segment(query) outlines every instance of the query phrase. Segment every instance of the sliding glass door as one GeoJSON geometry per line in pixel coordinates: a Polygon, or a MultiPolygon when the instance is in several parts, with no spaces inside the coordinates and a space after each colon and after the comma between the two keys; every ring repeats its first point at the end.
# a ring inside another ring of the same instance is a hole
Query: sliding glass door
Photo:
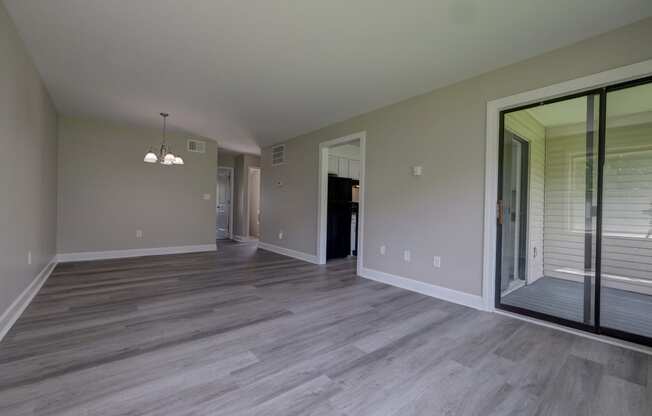
{"type": "Polygon", "coordinates": [[[652,79],[612,86],[501,112],[497,221],[496,304],[498,308],[594,332],[600,332],[647,344],[652,341],[652,79]]]}
{"type": "Polygon", "coordinates": [[[606,91],[605,144],[603,179],[600,322],[604,332],[634,340],[638,337],[652,338],[652,82],[620,85],[610,88],[606,91]]]}
{"type": "Polygon", "coordinates": [[[588,94],[503,113],[499,202],[500,255],[498,259],[500,280],[499,305],[506,309],[577,326],[594,326],[596,227],[599,103],[599,95],[588,94]],[[516,136],[521,143],[528,143],[521,148],[528,153],[518,165],[511,159],[516,136]],[[514,247],[523,248],[521,259],[525,273],[512,273],[514,247]],[[521,178],[521,190],[514,186],[516,176],[521,178]],[[515,175],[515,166],[522,170],[515,175]],[[517,204],[530,209],[519,209],[517,204]],[[518,195],[527,196],[519,200],[518,195]]]}
{"type": "Polygon", "coordinates": [[[502,237],[501,288],[502,293],[511,291],[524,285],[526,280],[526,244],[525,237],[527,230],[527,177],[529,158],[529,143],[512,133],[506,133],[502,149],[504,174],[502,181],[505,196],[502,201],[503,218],[502,223],[502,237]]]}

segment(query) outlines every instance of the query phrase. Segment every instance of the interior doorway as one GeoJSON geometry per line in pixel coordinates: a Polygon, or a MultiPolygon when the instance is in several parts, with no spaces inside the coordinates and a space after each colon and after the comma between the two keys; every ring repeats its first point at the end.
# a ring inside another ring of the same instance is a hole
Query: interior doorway
{"type": "Polygon", "coordinates": [[[322,143],[319,150],[320,160],[319,224],[318,255],[320,264],[324,264],[328,261],[345,258],[356,260],[358,272],[362,266],[363,243],[364,193],[365,133],[361,132],[348,136],[322,143]]]}
{"type": "Polygon", "coordinates": [[[216,223],[216,240],[230,239],[233,235],[233,186],[234,182],[233,173],[233,168],[229,167],[218,167],[217,179],[216,202],[217,202],[216,211],[217,218],[216,223]]]}
{"type": "Polygon", "coordinates": [[[260,239],[260,191],[261,183],[260,170],[259,168],[249,167],[248,178],[248,192],[247,217],[249,225],[248,229],[249,231],[249,237],[256,239],[260,239]]]}

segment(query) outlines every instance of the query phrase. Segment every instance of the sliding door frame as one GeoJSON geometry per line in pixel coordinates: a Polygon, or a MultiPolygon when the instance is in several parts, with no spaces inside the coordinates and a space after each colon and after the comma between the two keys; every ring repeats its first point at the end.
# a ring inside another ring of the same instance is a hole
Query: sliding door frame
{"type": "Polygon", "coordinates": [[[598,330],[598,333],[643,345],[652,346],[652,337],[632,333],[600,325],[600,303],[601,282],[602,230],[603,186],[604,186],[604,170],[606,154],[606,127],[607,94],[612,92],[647,84],[652,84],[652,75],[639,78],[606,86],[601,97],[600,116],[600,145],[598,179],[598,233],[599,238],[596,244],[597,255],[596,276],[596,310],[595,319],[598,330]]]}
{"type": "Polygon", "coordinates": [[[521,159],[520,186],[519,217],[519,235],[523,240],[519,242],[518,255],[518,273],[526,283],[527,281],[528,262],[527,259],[528,247],[529,209],[530,177],[529,173],[530,167],[530,142],[513,133],[513,139],[519,142],[521,146],[521,159]]]}
{"type": "MultiPolygon", "coordinates": [[[[499,113],[498,169],[497,200],[501,200],[503,196],[502,182],[503,176],[503,148],[505,137],[505,116],[510,113],[577,98],[599,96],[597,170],[597,183],[595,187],[597,193],[595,211],[596,222],[595,231],[595,263],[591,264],[595,273],[592,285],[596,288],[592,300],[590,294],[591,282],[584,283],[584,322],[570,320],[556,316],[506,304],[501,303],[501,286],[499,282],[501,270],[502,242],[502,226],[496,216],[496,240],[494,290],[495,308],[537,319],[597,334],[601,334],[652,347],[652,338],[615,329],[601,326],[601,297],[602,247],[604,172],[606,153],[606,132],[607,94],[611,92],[652,83],[652,76],[644,77],[562,96],[551,99],[502,110],[499,113]],[[593,324],[587,323],[587,313],[592,315],[593,324]],[[592,312],[590,307],[591,299],[594,306],[592,312]]],[[[585,269],[588,261],[592,261],[592,253],[585,247],[585,269]]],[[[589,143],[587,138],[587,158],[588,153],[595,143],[589,143]]],[[[587,110],[587,118],[593,120],[594,114],[587,110]]],[[[590,236],[586,235],[585,244],[590,236]]],[[[496,209],[502,209],[499,205],[496,209]]]]}
{"type": "MultiPolygon", "coordinates": [[[[520,143],[522,147],[521,162],[521,175],[520,182],[522,188],[520,198],[520,210],[519,237],[525,237],[522,242],[519,242],[519,256],[518,260],[519,274],[522,267],[526,273],[528,267],[528,263],[526,259],[521,265],[521,259],[527,257],[527,233],[529,221],[529,208],[528,204],[529,198],[530,143],[526,140],[512,132],[512,138],[520,143]]],[[[504,155],[502,151],[505,139],[504,134],[504,117],[501,117],[501,128],[499,144],[501,150],[499,153],[499,166],[502,166],[504,161],[504,155]]],[[[503,224],[497,223],[497,252],[502,253],[502,228],[503,224]]],[[[503,184],[503,171],[499,168],[498,191],[498,200],[502,202],[503,184]]],[[[496,269],[497,281],[502,267],[502,259],[499,254],[496,259],[496,269]]],[[[496,295],[495,300],[497,306],[500,300],[501,285],[496,285],[496,295]]]]}
{"type": "MultiPolygon", "coordinates": [[[[582,321],[576,321],[512,305],[501,303],[501,288],[499,283],[502,260],[502,226],[498,220],[498,214],[496,218],[496,239],[494,297],[494,308],[537,319],[594,333],[599,333],[599,329],[594,318],[593,324],[586,323],[586,315],[582,321]]],[[[507,114],[541,106],[584,97],[599,96],[601,97],[606,94],[604,88],[597,88],[557,97],[537,102],[509,108],[499,112],[498,170],[497,201],[501,201],[503,197],[503,174],[502,170],[503,162],[503,148],[505,137],[505,118],[507,114]]],[[[599,310],[599,305],[598,266],[594,265],[595,274],[594,283],[596,288],[593,300],[595,310],[599,310]]],[[[596,263],[600,263],[598,249],[601,236],[598,231],[600,227],[596,225],[596,263]]],[[[584,310],[586,311],[586,304],[590,305],[592,298],[584,298],[584,310]]],[[[598,138],[602,136],[602,126],[599,122],[598,131],[598,138]]],[[[602,117],[603,107],[599,106],[600,118],[602,117]]],[[[598,171],[598,186],[600,182],[600,165],[598,171]]],[[[602,144],[598,143],[599,151],[602,152],[602,144]]],[[[601,223],[602,218],[598,217],[597,224],[601,223]]],[[[497,210],[502,208],[498,203],[497,210]]],[[[598,153],[598,164],[600,158],[598,153]]],[[[598,192],[598,199],[601,193],[598,192]]]]}
{"type": "MultiPolygon", "coordinates": [[[[606,111],[606,92],[646,83],[652,80],[652,59],[648,60],[548,86],[492,100],[487,102],[486,119],[485,190],[484,225],[483,285],[482,293],[485,310],[522,315],[524,311],[516,307],[496,308],[496,257],[499,248],[497,244],[497,208],[499,140],[502,127],[503,111],[537,106],[544,102],[548,103],[586,95],[593,91],[599,91],[601,104],[599,118],[600,125],[605,125],[606,111]]],[[[598,339],[605,335],[645,345],[652,345],[651,339],[641,336],[626,333],[608,328],[600,327],[600,290],[596,290],[595,298],[596,306],[594,326],[587,327],[582,323],[575,322],[534,312],[526,315],[543,325],[549,322],[571,328],[570,331],[578,333],[593,333],[598,339]]],[[[600,258],[595,267],[595,282],[596,288],[600,287],[602,244],[602,197],[605,138],[604,129],[600,129],[598,134],[599,142],[598,161],[600,168],[598,172],[598,205],[596,215],[601,220],[596,223],[596,255],[600,258]]]]}

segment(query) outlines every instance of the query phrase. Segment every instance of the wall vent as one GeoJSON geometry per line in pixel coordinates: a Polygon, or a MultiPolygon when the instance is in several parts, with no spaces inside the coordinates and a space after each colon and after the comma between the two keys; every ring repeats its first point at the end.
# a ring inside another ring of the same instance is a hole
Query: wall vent
{"type": "Polygon", "coordinates": [[[272,147],[272,166],[277,166],[285,163],[286,161],[286,154],[285,152],[286,148],[284,144],[280,145],[277,145],[272,147]]]}
{"type": "Polygon", "coordinates": [[[205,142],[192,139],[188,139],[190,140],[187,140],[187,150],[188,152],[201,153],[205,153],[206,149],[206,144],[205,142]]]}

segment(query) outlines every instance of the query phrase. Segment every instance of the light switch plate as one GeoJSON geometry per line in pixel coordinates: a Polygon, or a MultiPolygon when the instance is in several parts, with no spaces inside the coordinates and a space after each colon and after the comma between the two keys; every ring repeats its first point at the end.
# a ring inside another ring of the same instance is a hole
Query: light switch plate
{"type": "Polygon", "coordinates": [[[207,193],[204,193],[203,195],[203,199],[206,200],[210,200],[211,198],[211,194],[207,193]]]}
{"type": "Polygon", "coordinates": [[[404,261],[406,262],[410,262],[411,260],[411,252],[409,250],[405,250],[403,256],[404,261]]]}

